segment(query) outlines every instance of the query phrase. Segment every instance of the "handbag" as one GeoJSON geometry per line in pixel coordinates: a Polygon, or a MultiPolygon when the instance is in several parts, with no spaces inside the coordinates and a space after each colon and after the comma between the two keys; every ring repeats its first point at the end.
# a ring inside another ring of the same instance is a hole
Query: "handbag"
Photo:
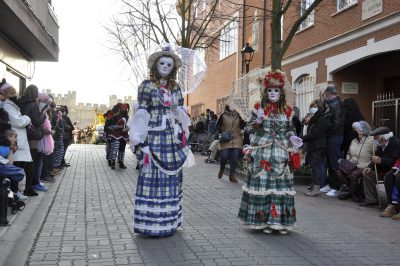
{"type": "Polygon", "coordinates": [[[351,172],[357,168],[357,166],[349,160],[345,159],[346,160],[342,160],[339,164],[339,170],[345,174],[347,175],[351,173],[351,172]]]}
{"type": "Polygon", "coordinates": [[[351,161],[347,159],[343,160],[339,163],[339,170],[343,172],[344,174],[348,175],[352,173],[353,171],[358,170],[357,166],[360,156],[361,152],[367,137],[365,137],[365,138],[360,149],[357,160],[357,164],[352,163],[351,161]]]}
{"type": "Polygon", "coordinates": [[[224,143],[230,141],[232,138],[232,132],[230,131],[224,131],[220,136],[219,142],[222,143],[224,143]]]}
{"type": "Polygon", "coordinates": [[[39,140],[43,138],[43,134],[41,129],[40,127],[36,127],[32,124],[29,124],[26,128],[27,136],[28,140],[39,140]]]}

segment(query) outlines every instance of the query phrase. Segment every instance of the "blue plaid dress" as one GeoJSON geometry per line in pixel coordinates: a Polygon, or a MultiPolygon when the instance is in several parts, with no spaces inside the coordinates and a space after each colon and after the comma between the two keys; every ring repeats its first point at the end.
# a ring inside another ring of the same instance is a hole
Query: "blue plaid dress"
{"type": "Polygon", "coordinates": [[[254,133],[251,139],[251,150],[244,156],[252,159],[248,168],[248,175],[242,188],[243,192],[238,216],[245,224],[254,229],[260,229],[269,228],[279,230],[286,229],[290,229],[296,220],[296,212],[294,204],[293,175],[289,170],[288,161],[289,156],[288,149],[291,146],[289,140],[290,136],[294,134],[292,121],[284,114],[279,114],[275,117],[272,115],[263,121],[259,128],[255,130],[251,128],[256,117],[254,116],[248,125],[251,133],[254,133]]]}
{"type": "MultiPolygon", "coordinates": [[[[149,236],[166,236],[174,234],[181,224],[182,218],[182,207],[181,203],[182,195],[182,167],[186,159],[189,147],[182,147],[181,139],[182,137],[182,126],[177,124],[180,130],[178,130],[172,126],[177,121],[171,121],[169,114],[173,111],[173,107],[166,106],[160,89],[153,82],[146,80],[139,87],[138,93],[139,109],[144,109],[150,114],[151,118],[148,126],[153,129],[149,130],[146,140],[142,147],[148,146],[150,151],[150,165],[147,167],[142,166],[138,177],[134,211],[134,232],[149,236]]],[[[172,95],[178,105],[183,105],[183,98],[179,86],[172,89],[172,95]]]]}

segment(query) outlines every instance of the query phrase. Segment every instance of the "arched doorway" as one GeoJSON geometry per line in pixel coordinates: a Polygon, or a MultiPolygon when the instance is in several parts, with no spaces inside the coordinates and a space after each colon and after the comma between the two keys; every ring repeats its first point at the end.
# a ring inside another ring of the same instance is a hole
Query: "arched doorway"
{"type": "Polygon", "coordinates": [[[308,113],[309,105],[314,99],[315,78],[308,74],[302,76],[295,81],[293,87],[293,91],[295,92],[296,96],[296,105],[299,109],[300,112],[299,117],[301,119],[308,113]]]}

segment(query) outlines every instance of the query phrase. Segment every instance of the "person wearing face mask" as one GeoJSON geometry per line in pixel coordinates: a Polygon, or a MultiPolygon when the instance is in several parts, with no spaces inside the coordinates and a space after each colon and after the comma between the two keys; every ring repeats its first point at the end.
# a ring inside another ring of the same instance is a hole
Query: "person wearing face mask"
{"type": "Polygon", "coordinates": [[[38,196],[38,193],[32,188],[33,176],[33,168],[32,157],[30,151],[29,144],[27,136],[26,128],[31,122],[30,116],[22,115],[20,107],[16,103],[17,93],[15,88],[11,85],[7,83],[4,78],[0,86],[0,90],[5,97],[4,106],[5,111],[8,113],[11,126],[17,133],[18,138],[17,141],[18,148],[14,154],[14,165],[23,168],[25,172],[26,176],[24,195],[20,192],[16,193],[21,197],[24,198],[24,196],[38,196]]]}
{"type": "Polygon", "coordinates": [[[193,155],[188,144],[190,119],[187,114],[186,110],[183,106],[184,100],[181,90],[177,82],[177,70],[182,65],[182,61],[169,44],[162,44],[159,50],[150,55],[147,63],[150,71],[149,78],[141,83],[138,89],[138,97],[139,107],[133,116],[129,126],[131,129],[129,137],[132,146],[138,145],[141,150],[139,159],[140,166],[136,189],[134,212],[134,232],[142,235],[163,237],[173,235],[181,225],[182,219],[182,188],[183,174],[182,169],[185,163],[192,164],[193,155]]]}
{"type": "Polygon", "coordinates": [[[43,93],[39,93],[39,98],[38,96],[39,104],[39,110],[46,114],[46,118],[43,124],[43,139],[39,140],[37,146],[38,152],[43,154],[42,160],[42,164],[35,170],[35,174],[41,181],[46,182],[55,182],[54,177],[49,174],[48,171],[49,167],[50,157],[54,150],[54,142],[51,132],[51,124],[49,115],[50,111],[50,98],[47,94],[43,93]]]}
{"type": "Polygon", "coordinates": [[[307,196],[317,196],[321,194],[320,189],[324,184],[326,175],[327,174],[323,172],[325,168],[326,158],[326,138],[328,131],[329,123],[324,117],[324,108],[323,103],[319,100],[314,100],[310,105],[309,111],[310,115],[308,121],[307,134],[302,137],[303,142],[307,143],[306,150],[308,161],[311,166],[312,176],[312,184],[309,188],[311,189],[304,194],[307,196]]]}
{"type": "Polygon", "coordinates": [[[286,235],[292,228],[296,220],[296,212],[294,200],[293,175],[290,171],[289,162],[289,154],[297,152],[302,145],[302,140],[295,136],[295,129],[292,122],[292,109],[286,102],[286,97],[284,87],[286,78],[284,73],[278,70],[267,73],[263,81],[264,89],[261,96],[261,102],[255,103],[251,119],[246,125],[246,129],[251,135],[250,145],[243,147],[244,158],[248,163],[248,175],[245,179],[242,189],[242,198],[238,216],[249,228],[270,234],[274,230],[286,235]]]}
{"type": "Polygon", "coordinates": [[[398,139],[393,136],[393,134],[388,127],[379,127],[371,132],[370,135],[374,137],[374,144],[377,146],[373,148],[376,149],[375,154],[371,159],[371,163],[367,167],[363,169],[362,173],[363,177],[363,186],[365,198],[364,202],[360,203],[360,206],[370,206],[378,204],[378,196],[376,188],[376,174],[379,180],[383,180],[385,174],[390,171],[396,160],[400,155],[400,143],[398,139]],[[375,173],[375,166],[376,164],[377,173],[375,173]]]}
{"type": "MultiPolygon", "coordinates": [[[[342,185],[342,189],[340,190],[339,199],[344,200],[351,197],[354,201],[359,202],[364,198],[363,188],[361,187],[362,181],[362,169],[366,168],[370,164],[373,153],[373,138],[374,137],[370,136],[371,128],[369,124],[365,121],[353,122],[352,127],[353,131],[357,134],[357,137],[353,139],[349,147],[348,152],[346,155],[346,159],[353,163],[356,167],[353,171],[349,173],[345,173],[339,169],[338,172],[339,179],[341,180],[342,185]],[[344,186],[349,187],[348,191],[344,190],[344,186]]],[[[340,159],[339,164],[341,163],[344,159],[340,159]]]]}

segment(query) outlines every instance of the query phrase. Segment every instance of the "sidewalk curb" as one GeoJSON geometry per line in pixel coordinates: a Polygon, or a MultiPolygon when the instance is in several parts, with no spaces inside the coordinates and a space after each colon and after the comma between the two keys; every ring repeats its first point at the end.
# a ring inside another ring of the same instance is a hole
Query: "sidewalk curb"
{"type": "Polygon", "coordinates": [[[56,178],[56,182],[49,185],[49,190],[45,192],[39,192],[39,196],[35,197],[30,197],[26,204],[26,208],[20,213],[15,218],[13,222],[1,237],[0,241],[2,242],[6,241],[14,244],[10,245],[3,245],[0,254],[0,265],[17,266],[25,265],[38,234],[41,230],[44,221],[52,205],[61,183],[67,170],[66,168],[60,176],[56,178]]]}

